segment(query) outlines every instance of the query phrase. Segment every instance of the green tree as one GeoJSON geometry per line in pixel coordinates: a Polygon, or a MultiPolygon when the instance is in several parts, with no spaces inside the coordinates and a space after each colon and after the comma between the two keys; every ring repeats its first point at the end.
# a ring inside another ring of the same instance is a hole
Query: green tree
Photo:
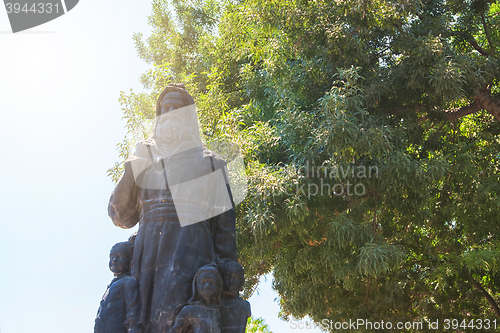
{"type": "Polygon", "coordinates": [[[269,326],[265,323],[264,319],[260,318],[257,318],[249,317],[246,329],[246,333],[271,333],[273,332],[269,330],[269,326]]]}
{"type": "MultiPolygon", "coordinates": [[[[167,1],[155,0],[149,21],[153,32],[145,41],[140,33],[133,36],[139,56],[153,67],[140,78],[146,92],[120,95],[129,134],[118,146],[122,160],[108,171],[115,181],[120,176],[122,164],[135,142],[146,137],[154,116],[154,102],[160,90],[169,82],[184,82],[195,99],[206,141],[231,141],[239,145],[244,157],[250,185],[247,198],[237,209],[238,247],[247,275],[246,296],[250,295],[261,275],[273,271],[275,288],[281,296],[281,315],[338,321],[360,318],[389,321],[433,321],[446,318],[468,319],[500,317],[499,227],[500,205],[500,69],[500,5],[494,1],[318,0],[216,0],[167,1]]],[[[462,331],[479,331],[470,327],[457,327],[462,331]]]]}

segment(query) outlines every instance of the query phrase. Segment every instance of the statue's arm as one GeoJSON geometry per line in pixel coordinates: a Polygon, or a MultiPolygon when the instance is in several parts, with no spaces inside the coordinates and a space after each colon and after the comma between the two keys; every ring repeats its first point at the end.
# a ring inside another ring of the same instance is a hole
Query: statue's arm
{"type": "MultiPolygon", "coordinates": [[[[225,260],[229,259],[233,260],[237,260],[236,237],[236,230],[235,223],[236,215],[234,207],[234,203],[233,208],[215,217],[214,216],[215,221],[214,246],[215,252],[219,260],[225,260]]],[[[230,189],[229,185],[226,185],[229,193],[230,193],[230,189]]]]}
{"type": "Polygon", "coordinates": [[[189,306],[185,307],[184,307],[176,318],[174,326],[170,329],[169,333],[181,333],[186,332],[186,331],[191,325],[189,318],[188,311],[187,311],[189,306]]]}
{"type": "Polygon", "coordinates": [[[213,156],[212,162],[215,170],[221,169],[223,173],[226,182],[226,186],[232,205],[231,209],[217,216],[213,217],[213,241],[215,253],[217,257],[217,260],[237,260],[236,237],[236,228],[235,224],[236,216],[231,190],[229,183],[229,178],[226,162],[218,156],[213,156]]]}
{"type": "Polygon", "coordinates": [[[117,184],[111,196],[108,207],[108,213],[114,224],[122,228],[131,228],[137,224],[140,218],[140,214],[138,198],[140,188],[137,185],[135,181],[131,165],[128,160],[125,164],[124,174],[117,184]]]}

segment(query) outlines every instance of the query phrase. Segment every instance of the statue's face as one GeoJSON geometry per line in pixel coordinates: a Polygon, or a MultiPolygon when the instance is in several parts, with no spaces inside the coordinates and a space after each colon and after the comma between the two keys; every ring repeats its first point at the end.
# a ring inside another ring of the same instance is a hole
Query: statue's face
{"type": "Polygon", "coordinates": [[[217,277],[215,272],[202,272],[197,278],[196,285],[197,291],[202,301],[206,303],[211,304],[215,301],[218,293],[221,287],[219,278],[217,277]]]}
{"type": "Polygon", "coordinates": [[[230,269],[224,271],[223,278],[223,287],[224,291],[232,294],[236,294],[237,293],[241,290],[244,283],[244,279],[240,271],[235,269],[230,270],[230,269]]]}
{"type": "Polygon", "coordinates": [[[110,254],[109,266],[110,270],[114,273],[115,277],[127,271],[129,267],[128,268],[130,260],[128,253],[123,249],[117,246],[112,248],[110,254]]]}
{"type": "Polygon", "coordinates": [[[183,141],[189,139],[189,121],[185,117],[189,115],[181,110],[178,112],[170,112],[172,111],[187,106],[182,94],[177,92],[169,92],[163,97],[161,104],[161,115],[158,119],[155,131],[161,142],[164,142],[173,145],[179,144],[183,141]]]}

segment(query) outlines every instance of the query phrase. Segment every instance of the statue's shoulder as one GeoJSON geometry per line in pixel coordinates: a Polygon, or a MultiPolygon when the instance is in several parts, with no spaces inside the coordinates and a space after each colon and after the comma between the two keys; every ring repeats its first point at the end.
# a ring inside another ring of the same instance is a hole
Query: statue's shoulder
{"type": "Polygon", "coordinates": [[[148,138],[147,140],[141,141],[136,144],[136,146],[147,146],[156,147],[156,141],[152,138],[148,138]]]}
{"type": "Polygon", "coordinates": [[[250,307],[250,303],[246,300],[242,299],[244,298],[239,297],[238,299],[237,297],[237,302],[240,312],[245,313],[250,313],[251,311],[250,307]]]}
{"type": "Polygon", "coordinates": [[[112,280],[112,284],[117,286],[118,287],[125,287],[134,286],[137,284],[137,280],[129,274],[127,274],[117,279],[112,280]]]}
{"type": "Polygon", "coordinates": [[[196,317],[196,316],[200,311],[200,307],[202,307],[198,304],[187,304],[189,305],[185,305],[181,310],[178,316],[178,317],[191,318],[196,317]]]}
{"type": "Polygon", "coordinates": [[[134,277],[131,275],[129,274],[123,277],[123,282],[129,286],[134,286],[138,285],[138,280],[134,277]]]}
{"type": "Polygon", "coordinates": [[[212,160],[214,165],[214,169],[216,170],[222,168],[227,164],[225,160],[219,154],[204,147],[203,150],[203,154],[204,158],[207,158],[212,160]]]}
{"type": "Polygon", "coordinates": [[[245,300],[243,300],[245,303],[245,311],[248,317],[252,316],[251,315],[251,306],[249,301],[245,300]]]}

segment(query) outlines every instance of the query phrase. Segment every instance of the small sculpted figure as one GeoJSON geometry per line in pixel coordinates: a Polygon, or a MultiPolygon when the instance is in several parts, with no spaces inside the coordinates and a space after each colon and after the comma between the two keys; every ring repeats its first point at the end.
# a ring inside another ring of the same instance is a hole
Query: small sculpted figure
{"type": "Polygon", "coordinates": [[[220,314],[219,309],[220,305],[220,296],[222,289],[222,279],[217,268],[214,264],[210,264],[204,266],[198,270],[193,280],[192,286],[193,290],[193,294],[187,305],[183,307],[176,319],[175,324],[170,331],[170,333],[181,333],[185,332],[202,333],[220,333],[220,314]]]}
{"type": "Polygon", "coordinates": [[[112,280],[102,298],[95,322],[94,333],[140,333],[142,332],[138,323],[139,317],[140,303],[138,285],[136,279],[130,276],[130,265],[133,249],[132,243],[127,241],[115,244],[110,251],[109,269],[114,273],[115,278],[112,280]]]}
{"type": "Polygon", "coordinates": [[[247,321],[251,314],[250,305],[248,301],[244,300],[240,297],[239,293],[243,288],[244,282],[244,268],[236,261],[228,261],[221,264],[221,270],[223,281],[223,286],[221,314],[221,333],[244,333],[246,328],[247,321]]]}

